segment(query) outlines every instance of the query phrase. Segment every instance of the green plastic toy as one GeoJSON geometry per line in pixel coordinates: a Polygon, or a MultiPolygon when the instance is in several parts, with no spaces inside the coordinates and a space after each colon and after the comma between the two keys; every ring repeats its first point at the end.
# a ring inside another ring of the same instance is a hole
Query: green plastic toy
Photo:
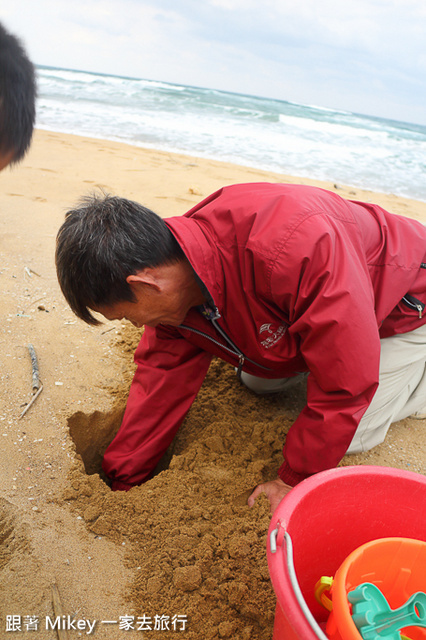
{"type": "Polygon", "coordinates": [[[364,583],[348,593],[348,599],[352,606],[352,618],[359,632],[364,640],[401,640],[400,629],[410,626],[426,627],[426,594],[422,592],[417,592],[410,597],[405,604],[395,610],[391,609],[385,597],[378,587],[370,583],[364,583]]]}

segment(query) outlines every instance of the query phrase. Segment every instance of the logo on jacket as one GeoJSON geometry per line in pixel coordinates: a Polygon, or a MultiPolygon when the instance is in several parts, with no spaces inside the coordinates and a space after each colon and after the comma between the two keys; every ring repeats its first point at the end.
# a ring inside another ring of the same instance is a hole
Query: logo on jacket
{"type": "Polygon", "coordinates": [[[266,350],[274,346],[284,335],[287,329],[287,325],[285,324],[278,325],[271,323],[266,323],[261,326],[259,330],[259,334],[262,339],[261,344],[266,350]]]}

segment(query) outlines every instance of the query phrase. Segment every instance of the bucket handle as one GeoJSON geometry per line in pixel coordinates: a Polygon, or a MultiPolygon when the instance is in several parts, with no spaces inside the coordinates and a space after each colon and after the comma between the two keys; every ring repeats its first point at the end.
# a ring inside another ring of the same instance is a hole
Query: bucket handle
{"type": "MultiPolygon", "coordinates": [[[[284,537],[286,544],[286,558],[289,577],[296,599],[310,627],[319,640],[329,640],[320,627],[311,612],[307,604],[301,591],[294,567],[293,545],[290,534],[286,531],[284,531],[284,537]]],[[[277,549],[277,539],[281,523],[279,523],[276,529],[273,530],[270,535],[270,549],[272,553],[276,553],[277,549]]]]}

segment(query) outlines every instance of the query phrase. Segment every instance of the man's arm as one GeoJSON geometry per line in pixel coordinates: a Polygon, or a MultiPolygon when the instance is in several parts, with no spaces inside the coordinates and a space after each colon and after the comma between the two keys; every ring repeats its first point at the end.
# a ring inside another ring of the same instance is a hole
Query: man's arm
{"type": "Polygon", "coordinates": [[[116,436],[105,452],[103,467],[106,474],[112,481],[112,490],[126,490],[147,480],[170,444],[199,390],[207,372],[211,359],[211,355],[194,346],[179,336],[177,332],[169,332],[165,329],[154,329],[147,327],[135,354],[137,369],[132,383],[122,424],[116,436]]]}
{"type": "Polygon", "coordinates": [[[250,507],[261,492],[267,494],[272,512],[291,488],[310,475],[337,466],[347,451],[359,423],[374,395],[379,380],[380,340],[374,309],[374,296],[367,269],[357,246],[351,245],[350,228],[346,236],[334,228],[325,217],[320,215],[312,218],[295,232],[283,250],[284,258],[276,261],[272,283],[272,289],[277,306],[285,310],[290,319],[289,332],[293,332],[310,373],[308,377],[307,404],[289,430],[283,451],[284,461],[278,471],[278,478],[258,486],[249,498],[250,507]]]}
{"type": "Polygon", "coordinates": [[[320,471],[335,467],[343,457],[378,385],[380,353],[380,340],[374,309],[374,292],[357,234],[356,225],[348,223],[341,225],[321,214],[311,218],[297,229],[285,247],[285,259],[278,261],[273,276],[273,289],[277,302],[288,311],[291,323],[289,329],[299,342],[300,350],[310,372],[308,377],[307,404],[289,431],[284,448],[284,462],[278,473],[283,482],[293,486],[308,476],[320,471]]]}

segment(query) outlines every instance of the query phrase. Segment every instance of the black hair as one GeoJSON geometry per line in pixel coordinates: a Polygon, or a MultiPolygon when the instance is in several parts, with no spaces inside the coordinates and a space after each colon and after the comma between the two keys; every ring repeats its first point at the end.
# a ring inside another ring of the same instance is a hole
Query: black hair
{"type": "Polygon", "coordinates": [[[1,154],[13,153],[12,162],[17,162],[24,156],[31,142],[35,118],[36,83],[34,67],[19,40],[8,32],[0,23],[0,150],[1,154]]]}
{"type": "Polygon", "coordinates": [[[149,209],[135,202],[119,197],[95,194],[82,199],[78,207],[68,212],[57,236],[56,259],[57,275],[62,291],[72,310],[75,314],[89,324],[100,324],[97,320],[89,310],[123,301],[135,301],[132,291],[126,280],[128,276],[144,269],[166,264],[171,264],[184,258],[184,254],[180,246],[162,218],[149,209]]]}

